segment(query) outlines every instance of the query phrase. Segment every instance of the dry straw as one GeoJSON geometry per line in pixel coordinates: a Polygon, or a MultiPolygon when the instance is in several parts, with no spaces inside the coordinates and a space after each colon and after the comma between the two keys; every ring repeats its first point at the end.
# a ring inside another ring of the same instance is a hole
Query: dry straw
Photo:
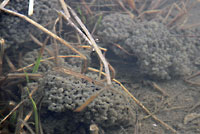
{"type": "Polygon", "coordinates": [[[34,0],[29,0],[29,5],[28,14],[29,16],[33,15],[33,10],[34,4],[34,0]]]}
{"type": "Polygon", "coordinates": [[[61,13],[66,20],[80,33],[81,33],[81,34],[91,46],[93,46],[94,49],[97,53],[100,59],[104,65],[105,70],[106,74],[107,82],[108,85],[111,85],[111,80],[109,68],[109,65],[102,53],[100,49],[96,43],[94,39],[91,35],[87,28],[86,27],[82,22],[80,19],[71,7],[67,5],[64,1],[65,0],[60,0],[61,5],[64,11],[64,15],[63,13],[61,13]],[[74,24],[72,20],[71,21],[71,17],[69,12],[69,10],[77,22],[81,27],[85,33],[86,35],[86,36],[82,33],[80,29],[75,25],[74,24]]]}

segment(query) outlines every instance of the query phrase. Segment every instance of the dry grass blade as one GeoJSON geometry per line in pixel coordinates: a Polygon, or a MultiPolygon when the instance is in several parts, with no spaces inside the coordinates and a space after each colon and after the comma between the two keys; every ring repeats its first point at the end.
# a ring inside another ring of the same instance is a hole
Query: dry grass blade
{"type": "Polygon", "coordinates": [[[10,111],[8,115],[3,118],[0,123],[1,124],[14,112],[23,104],[25,100],[22,100],[20,103],[15,106],[15,108],[14,108],[10,111]]]}
{"type": "Polygon", "coordinates": [[[144,15],[157,14],[161,12],[161,10],[147,10],[149,11],[145,11],[140,14],[137,18],[139,18],[143,19],[144,15]]]}
{"type": "MultiPolygon", "coordinates": [[[[183,3],[184,8],[185,10],[184,11],[186,12],[193,8],[194,6],[200,2],[199,0],[197,0],[193,2],[190,7],[189,6],[187,10],[186,7],[188,2],[187,0],[186,4],[183,3]]],[[[187,26],[183,25],[178,28],[184,29],[188,29],[199,26],[200,24],[200,23],[196,23],[198,24],[191,24],[187,26]]]]}
{"type": "Polygon", "coordinates": [[[198,72],[185,79],[183,80],[186,82],[192,85],[195,85],[200,86],[200,83],[198,82],[194,82],[190,79],[192,79],[200,75],[200,72],[198,72]]]}
{"type": "Polygon", "coordinates": [[[111,74],[111,78],[114,79],[116,75],[116,72],[112,65],[109,64],[109,67],[112,73],[111,74]]]}
{"type": "Polygon", "coordinates": [[[105,68],[105,71],[107,75],[106,76],[108,85],[109,84],[111,84],[110,72],[109,69],[108,64],[106,60],[96,43],[87,29],[80,19],[78,17],[74,11],[63,1],[65,0],[60,0],[61,5],[65,13],[64,15],[61,11],[60,13],[69,23],[69,24],[75,28],[88,43],[93,46],[95,50],[99,56],[103,63],[105,68]],[[86,35],[75,25],[71,19],[71,17],[67,8],[67,7],[69,8],[72,14],[78,23],[86,34],[86,35]]]}
{"type": "MultiPolygon", "coordinates": [[[[23,78],[24,78],[27,76],[23,73],[11,73],[7,74],[6,78],[7,76],[7,80],[8,79],[23,78]]],[[[34,73],[36,74],[31,73],[27,73],[27,75],[31,78],[38,78],[43,76],[40,74],[38,74],[34,73]]]]}
{"type": "MultiPolygon", "coordinates": [[[[25,116],[24,121],[27,122],[29,120],[33,113],[33,110],[32,110],[25,116]]],[[[21,130],[24,126],[23,123],[22,125],[21,123],[21,130]]]]}
{"type": "Polygon", "coordinates": [[[100,67],[99,71],[100,69],[99,74],[99,80],[101,80],[102,71],[103,69],[103,65],[101,61],[100,63],[100,67]]]}
{"type": "Polygon", "coordinates": [[[181,13],[179,14],[172,20],[166,25],[169,27],[171,27],[179,20],[185,15],[186,15],[186,12],[185,11],[181,11],[183,12],[179,12],[181,13]]]}
{"type": "Polygon", "coordinates": [[[126,0],[128,4],[132,9],[137,11],[136,4],[135,5],[135,0],[126,0]]]}
{"type": "Polygon", "coordinates": [[[84,110],[94,99],[104,91],[105,91],[105,88],[102,89],[93,95],[88,98],[82,105],[74,110],[74,112],[80,112],[84,110]]]}
{"type": "Polygon", "coordinates": [[[62,12],[58,12],[63,18],[64,16],[65,21],[66,19],[70,25],[75,28],[80,35],[88,42],[89,42],[90,45],[92,43],[90,41],[85,34],[79,29],[67,15],[62,12]]]}
{"type": "Polygon", "coordinates": [[[130,56],[135,56],[135,55],[130,53],[119,44],[114,44],[112,45],[118,48],[125,53],[130,56]]]}
{"type": "Polygon", "coordinates": [[[29,131],[31,134],[35,134],[35,133],[32,129],[26,122],[21,119],[19,119],[20,123],[21,121],[23,125],[26,126],[26,127],[29,131]]]}
{"type": "MultiPolygon", "coordinates": [[[[102,75],[106,76],[106,74],[100,70],[95,69],[90,67],[88,67],[88,70],[99,73],[101,72],[101,74],[104,74],[102,75]]],[[[109,67],[112,72],[112,76],[111,76],[113,80],[115,77],[115,75],[116,73],[113,67],[109,64],[109,67]]]]}
{"type": "Polygon", "coordinates": [[[91,83],[93,83],[97,85],[104,86],[103,84],[90,78],[91,77],[88,77],[80,73],[76,72],[73,71],[68,69],[59,67],[55,67],[54,69],[53,67],[53,70],[63,73],[74,76],[78,78],[82,78],[86,80],[91,83]]]}
{"type": "Polygon", "coordinates": [[[157,9],[159,5],[161,2],[161,0],[156,0],[158,1],[152,1],[151,6],[150,4],[151,9],[150,7],[151,10],[157,9]]]}
{"type": "Polygon", "coordinates": [[[117,1],[119,4],[123,9],[124,10],[125,10],[128,15],[129,13],[129,15],[133,20],[135,16],[135,15],[127,9],[126,8],[124,5],[122,1],[118,0],[117,1]]]}
{"type": "Polygon", "coordinates": [[[81,0],[83,6],[85,7],[87,14],[92,15],[93,13],[90,8],[86,3],[85,0],[81,0]]]}
{"type": "Polygon", "coordinates": [[[200,23],[196,23],[198,24],[190,24],[181,26],[180,29],[187,30],[185,29],[190,29],[194,27],[199,27],[200,25],[200,23]]]}
{"type": "Polygon", "coordinates": [[[9,2],[11,0],[5,0],[1,3],[0,8],[4,8],[9,2]]]}
{"type": "Polygon", "coordinates": [[[93,38],[86,27],[82,22],[78,16],[76,14],[71,7],[68,6],[69,9],[73,16],[77,22],[81,27],[87,36],[91,43],[91,44],[94,48],[94,49],[97,53],[99,57],[104,65],[105,70],[106,74],[107,82],[108,85],[111,85],[111,80],[110,73],[107,60],[106,60],[98,46],[93,38]]]}
{"type": "MultiPolygon", "coordinates": [[[[25,78],[26,77],[24,73],[10,73],[5,76],[0,76],[0,81],[11,80],[9,79],[14,79],[19,78],[17,79],[21,78],[25,78]]],[[[40,74],[38,74],[34,73],[36,74],[31,73],[27,73],[28,76],[32,79],[37,79],[41,77],[43,76],[40,74]]],[[[20,81],[24,81],[23,80],[19,80],[17,81],[8,83],[10,84],[8,85],[12,85],[12,83],[16,83],[20,81]]]]}
{"type": "Polygon", "coordinates": [[[59,0],[63,9],[65,14],[68,20],[70,17],[71,17],[69,11],[68,11],[66,3],[65,4],[64,0],[59,0]]]}
{"type": "Polygon", "coordinates": [[[74,52],[80,55],[81,59],[85,60],[84,61],[83,70],[86,71],[85,69],[87,66],[87,59],[85,55],[84,55],[74,48],[67,42],[63,39],[58,36],[41,25],[28,17],[24,15],[8,9],[0,7],[0,11],[1,10],[5,12],[19,17],[27,21],[35,26],[44,32],[57,40],[61,43],[68,47],[69,48],[74,52]]]}
{"type": "Polygon", "coordinates": [[[13,72],[17,70],[13,63],[11,62],[10,58],[6,55],[5,54],[5,58],[8,64],[8,65],[13,72]]]}
{"type": "MultiPolygon", "coordinates": [[[[168,12],[164,19],[163,18],[162,23],[166,23],[167,20],[172,12],[172,10],[176,7],[179,11],[179,6],[175,3],[173,3],[168,12]]],[[[181,11],[181,10],[180,9],[180,11],[181,11]]]]}
{"type": "MultiPolygon", "coordinates": [[[[53,51],[55,59],[54,62],[55,60],[55,66],[58,67],[59,65],[59,61],[58,57],[59,53],[59,49],[57,41],[54,39],[53,40],[53,46],[54,50],[53,48],[54,51],[53,51]]],[[[55,21],[53,28],[53,32],[56,34],[56,26],[60,19],[60,17],[58,17],[55,21]]]]}
{"type": "Polygon", "coordinates": [[[5,40],[2,38],[0,38],[0,44],[1,48],[0,55],[0,75],[2,75],[2,74],[3,70],[2,72],[3,68],[3,62],[4,50],[5,40]]]}
{"type": "Polygon", "coordinates": [[[163,89],[158,85],[154,82],[152,82],[152,86],[161,93],[165,96],[169,97],[169,94],[166,93],[164,89],[163,89]]]}
{"type": "Polygon", "coordinates": [[[34,5],[34,0],[29,0],[29,4],[28,13],[29,16],[33,15],[33,11],[34,7],[33,9],[34,5]]]}
{"type": "MultiPolygon", "coordinates": [[[[170,13],[171,13],[174,8],[176,8],[179,12],[180,13],[176,15],[167,25],[168,27],[173,28],[177,26],[178,25],[177,22],[180,22],[181,24],[181,25],[177,27],[182,27],[187,21],[188,10],[192,8],[192,6],[191,7],[187,9],[186,6],[187,2],[187,0],[185,4],[183,1],[180,3],[180,7],[178,4],[174,3],[169,11],[167,15],[163,21],[164,23],[166,20],[166,18],[168,18],[170,13]]],[[[195,3],[191,4],[193,5],[195,3]]]]}
{"type": "Polygon", "coordinates": [[[42,48],[41,50],[42,54],[44,50],[46,50],[47,51],[49,55],[53,56],[53,52],[46,47],[45,47],[49,39],[49,35],[45,40],[44,43],[40,42],[36,37],[31,34],[30,35],[31,39],[38,45],[43,48],[45,49],[43,50],[42,48]]]}

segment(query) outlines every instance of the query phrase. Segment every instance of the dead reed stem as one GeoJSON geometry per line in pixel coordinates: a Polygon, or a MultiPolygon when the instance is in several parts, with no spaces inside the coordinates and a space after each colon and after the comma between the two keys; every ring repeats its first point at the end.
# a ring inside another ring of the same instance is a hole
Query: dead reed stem
{"type": "Polygon", "coordinates": [[[104,65],[105,71],[106,72],[107,84],[109,85],[113,84],[111,82],[110,71],[109,69],[107,60],[106,60],[101,51],[96,43],[94,39],[91,35],[87,28],[86,27],[82,22],[78,16],[76,14],[71,7],[67,6],[70,10],[70,11],[75,19],[81,27],[86,34],[91,43],[91,44],[94,48],[94,49],[97,53],[99,57],[104,65]]]}
{"type": "Polygon", "coordinates": [[[21,106],[25,101],[26,100],[22,100],[20,103],[15,106],[16,107],[12,109],[7,116],[4,117],[0,122],[0,124],[4,122],[9,116],[21,106]]]}
{"type": "MultiPolygon", "coordinates": [[[[42,42],[41,42],[35,37],[31,34],[30,35],[31,39],[38,45],[41,47],[46,46],[47,43],[49,39],[49,35],[42,44],[42,42]]],[[[51,56],[53,56],[53,52],[46,47],[43,48],[48,52],[48,54],[51,56]]],[[[43,51],[43,50],[42,49],[42,51],[43,51]]]]}
{"type": "Polygon", "coordinates": [[[170,94],[166,93],[166,91],[157,84],[154,82],[152,82],[152,84],[153,88],[154,88],[165,96],[169,97],[169,95],[170,94]]]}
{"type": "MultiPolygon", "coordinates": [[[[10,79],[21,78],[25,78],[26,76],[26,74],[22,73],[10,73],[5,76],[1,76],[0,79],[10,79]]],[[[31,78],[38,78],[43,76],[40,74],[33,73],[35,74],[31,73],[27,73],[27,75],[31,78]]]]}
{"type": "Polygon", "coordinates": [[[86,3],[85,0],[81,0],[82,5],[84,6],[88,15],[92,15],[93,13],[90,8],[86,3]]]}
{"type": "Polygon", "coordinates": [[[27,128],[28,131],[29,129],[30,134],[35,134],[35,133],[32,129],[28,124],[28,123],[21,119],[17,119],[27,128]]]}
{"type": "Polygon", "coordinates": [[[88,42],[89,42],[90,45],[92,43],[90,41],[85,34],[76,26],[70,18],[71,17],[69,17],[64,13],[60,11],[59,13],[58,11],[59,15],[60,15],[66,20],[67,20],[70,25],[75,28],[75,31],[76,29],[78,33],[88,42]]]}
{"type": "Polygon", "coordinates": [[[33,15],[34,7],[34,0],[29,0],[29,4],[28,13],[29,16],[33,15]]]}
{"type": "MultiPolygon", "coordinates": [[[[103,86],[105,85],[101,83],[97,81],[96,81],[91,78],[79,73],[73,71],[66,68],[60,67],[56,67],[52,69],[55,70],[55,71],[67,74],[74,76],[78,78],[82,78],[86,80],[91,83],[94,83],[96,85],[103,86]]],[[[104,74],[105,76],[105,73],[104,74]]]]}
{"type": "MultiPolygon", "coordinates": [[[[128,15],[129,13],[129,15],[133,20],[135,16],[135,15],[126,8],[122,1],[118,0],[117,1],[119,4],[128,15]]],[[[130,1],[131,0],[129,0],[129,1],[130,1]]]]}
{"type": "Polygon", "coordinates": [[[74,112],[80,112],[84,110],[93,100],[94,102],[95,97],[96,99],[98,95],[99,96],[103,91],[105,91],[106,88],[105,87],[103,88],[99,91],[93,95],[88,98],[82,105],[74,110],[74,112]]]}
{"type": "Polygon", "coordinates": [[[5,54],[5,58],[7,62],[9,67],[10,67],[11,71],[14,71],[12,72],[16,71],[16,67],[14,65],[11,61],[9,57],[6,55],[5,54]]]}
{"type": "Polygon", "coordinates": [[[0,75],[2,75],[3,71],[3,62],[4,52],[5,40],[2,38],[0,38],[0,44],[1,48],[0,53],[0,75]]]}
{"type": "Polygon", "coordinates": [[[126,1],[131,8],[136,11],[137,11],[136,4],[135,5],[135,0],[126,0],[126,1]]]}
{"type": "MultiPolygon", "coordinates": [[[[59,50],[58,44],[56,40],[57,39],[53,39],[54,55],[55,59],[55,64],[57,68],[59,65],[59,58],[58,60],[59,50]]],[[[56,35],[56,26],[59,21],[60,21],[60,17],[58,17],[55,21],[53,28],[53,31],[56,35]]]]}
{"type": "Polygon", "coordinates": [[[4,8],[9,2],[9,0],[5,0],[1,3],[0,8],[4,8]]]}
{"type": "Polygon", "coordinates": [[[200,86],[200,83],[199,82],[195,82],[191,80],[191,79],[196,77],[200,75],[200,72],[198,72],[194,74],[183,80],[186,82],[192,85],[195,85],[200,86]]]}

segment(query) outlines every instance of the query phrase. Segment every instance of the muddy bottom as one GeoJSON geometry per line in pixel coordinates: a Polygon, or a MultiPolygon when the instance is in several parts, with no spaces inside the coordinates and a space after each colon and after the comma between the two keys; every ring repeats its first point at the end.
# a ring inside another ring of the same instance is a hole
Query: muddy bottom
{"type": "MultiPolygon", "coordinates": [[[[199,98],[200,94],[199,89],[200,91],[200,86],[191,84],[189,84],[183,80],[179,79],[175,79],[170,81],[160,82],[145,81],[136,83],[132,81],[123,84],[128,87],[135,97],[147,107],[151,112],[154,115],[175,129],[178,133],[187,134],[196,133],[194,134],[200,133],[200,128],[199,130],[200,122],[200,115],[199,111],[200,109],[199,102],[200,102],[199,98]]],[[[137,121],[135,125],[134,132],[141,134],[147,134],[147,133],[151,134],[172,133],[171,131],[166,129],[160,122],[156,122],[151,116],[146,114],[140,107],[137,112],[138,116],[137,121]]],[[[194,79],[195,83],[199,83],[199,76],[194,79]]]]}

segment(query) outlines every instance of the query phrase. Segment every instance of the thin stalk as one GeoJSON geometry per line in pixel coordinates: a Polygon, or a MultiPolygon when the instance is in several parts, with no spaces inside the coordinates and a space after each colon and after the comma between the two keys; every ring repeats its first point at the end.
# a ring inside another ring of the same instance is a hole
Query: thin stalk
{"type": "MultiPolygon", "coordinates": [[[[26,89],[29,95],[29,97],[32,103],[33,107],[35,122],[35,128],[36,134],[39,134],[39,118],[38,113],[37,106],[35,102],[32,97],[32,95],[31,95],[28,87],[26,87],[26,89]]],[[[28,84],[30,81],[28,76],[26,72],[24,72],[26,75],[26,80],[28,84]]]]}
{"type": "MultiPolygon", "coordinates": [[[[68,22],[72,22],[71,19],[71,17],[69,13],[68,8],[69,8],[71,13],[77,22],[81,27],[87,36],[86,38],[89,44],[93,46],[95,51],[96,51],[99,57],[104,65],[105,71],[106,72],[107,84],[110,85],[112,84],[111,81],[110,73],[107,60],[106,60],[98,46],[88,30],[81,20],[77,15],[73,9],[64,2],[64,0],[60,0],[61,5],[64,11],[64,15],[62,14],[64,17],[68,22]]],[[[73,26],[77,29],[79,29],[78,31],[80,30],[77,26],[73,26]]],[[[84,35],[83,37],[85,37],[84,35]]]]}
{"type": "Polygon", "coordinates": [[[0,75],[2,75],[3,69],[2,71],[3,67],[3,63],[4,49],[5,41],[2,37],[0,40],[1,51],[0,49],[0,75]]]}
{"type": "Polygon", "coordinates": [[[42,54],[40,53],[37,59],[34,67],[32,73],[36,73],[38,70],[42,56],[42,54]]]}
{"type": "Polygon", "coordinates": [[[19,119],[20,123],[21,121],[23,125],[26,126],[26,127],[29,131],[31,134],[35,134],[33,130],[31,128],[26,122],[21,119],[19,119]]]}
{"type": "Polygon", "coordinates": [[[15,106],[16,107],[12,109],[7,116],[5,116],[0,122],[1,125],[6,119],[9,119],[7,118],[11,116],[9,115],[11,115],[20,107],[22,103],[24,103],[25,100],[23,100],[15,106]]]}
{"type": "MultiPolygon", "coordinates": [[[[39,55],[37,59],[34,67],[32,73],[34,73],[38,72],[38,70],[41,60],[43,54],[46,44],[47,43],[42,43],[42,47],[41,47],[39,55]]],[[[32,37],[34,37],[33,34],[32,37]]]]}
{"type": "Polygon", "coordinates": [[[106,74],[107,82],[108,85],[111,85],[112,84],[111,81],[110,73],[107,60],[106,60],[98,46],[95,41],[86,27],[78,17],[71,7],[68,6],[68,7],[70,10],[72,14],[83,30],[84,31],[91,42],[91,43],[98,55],[102,62],[103,62],[106,74]]]}

